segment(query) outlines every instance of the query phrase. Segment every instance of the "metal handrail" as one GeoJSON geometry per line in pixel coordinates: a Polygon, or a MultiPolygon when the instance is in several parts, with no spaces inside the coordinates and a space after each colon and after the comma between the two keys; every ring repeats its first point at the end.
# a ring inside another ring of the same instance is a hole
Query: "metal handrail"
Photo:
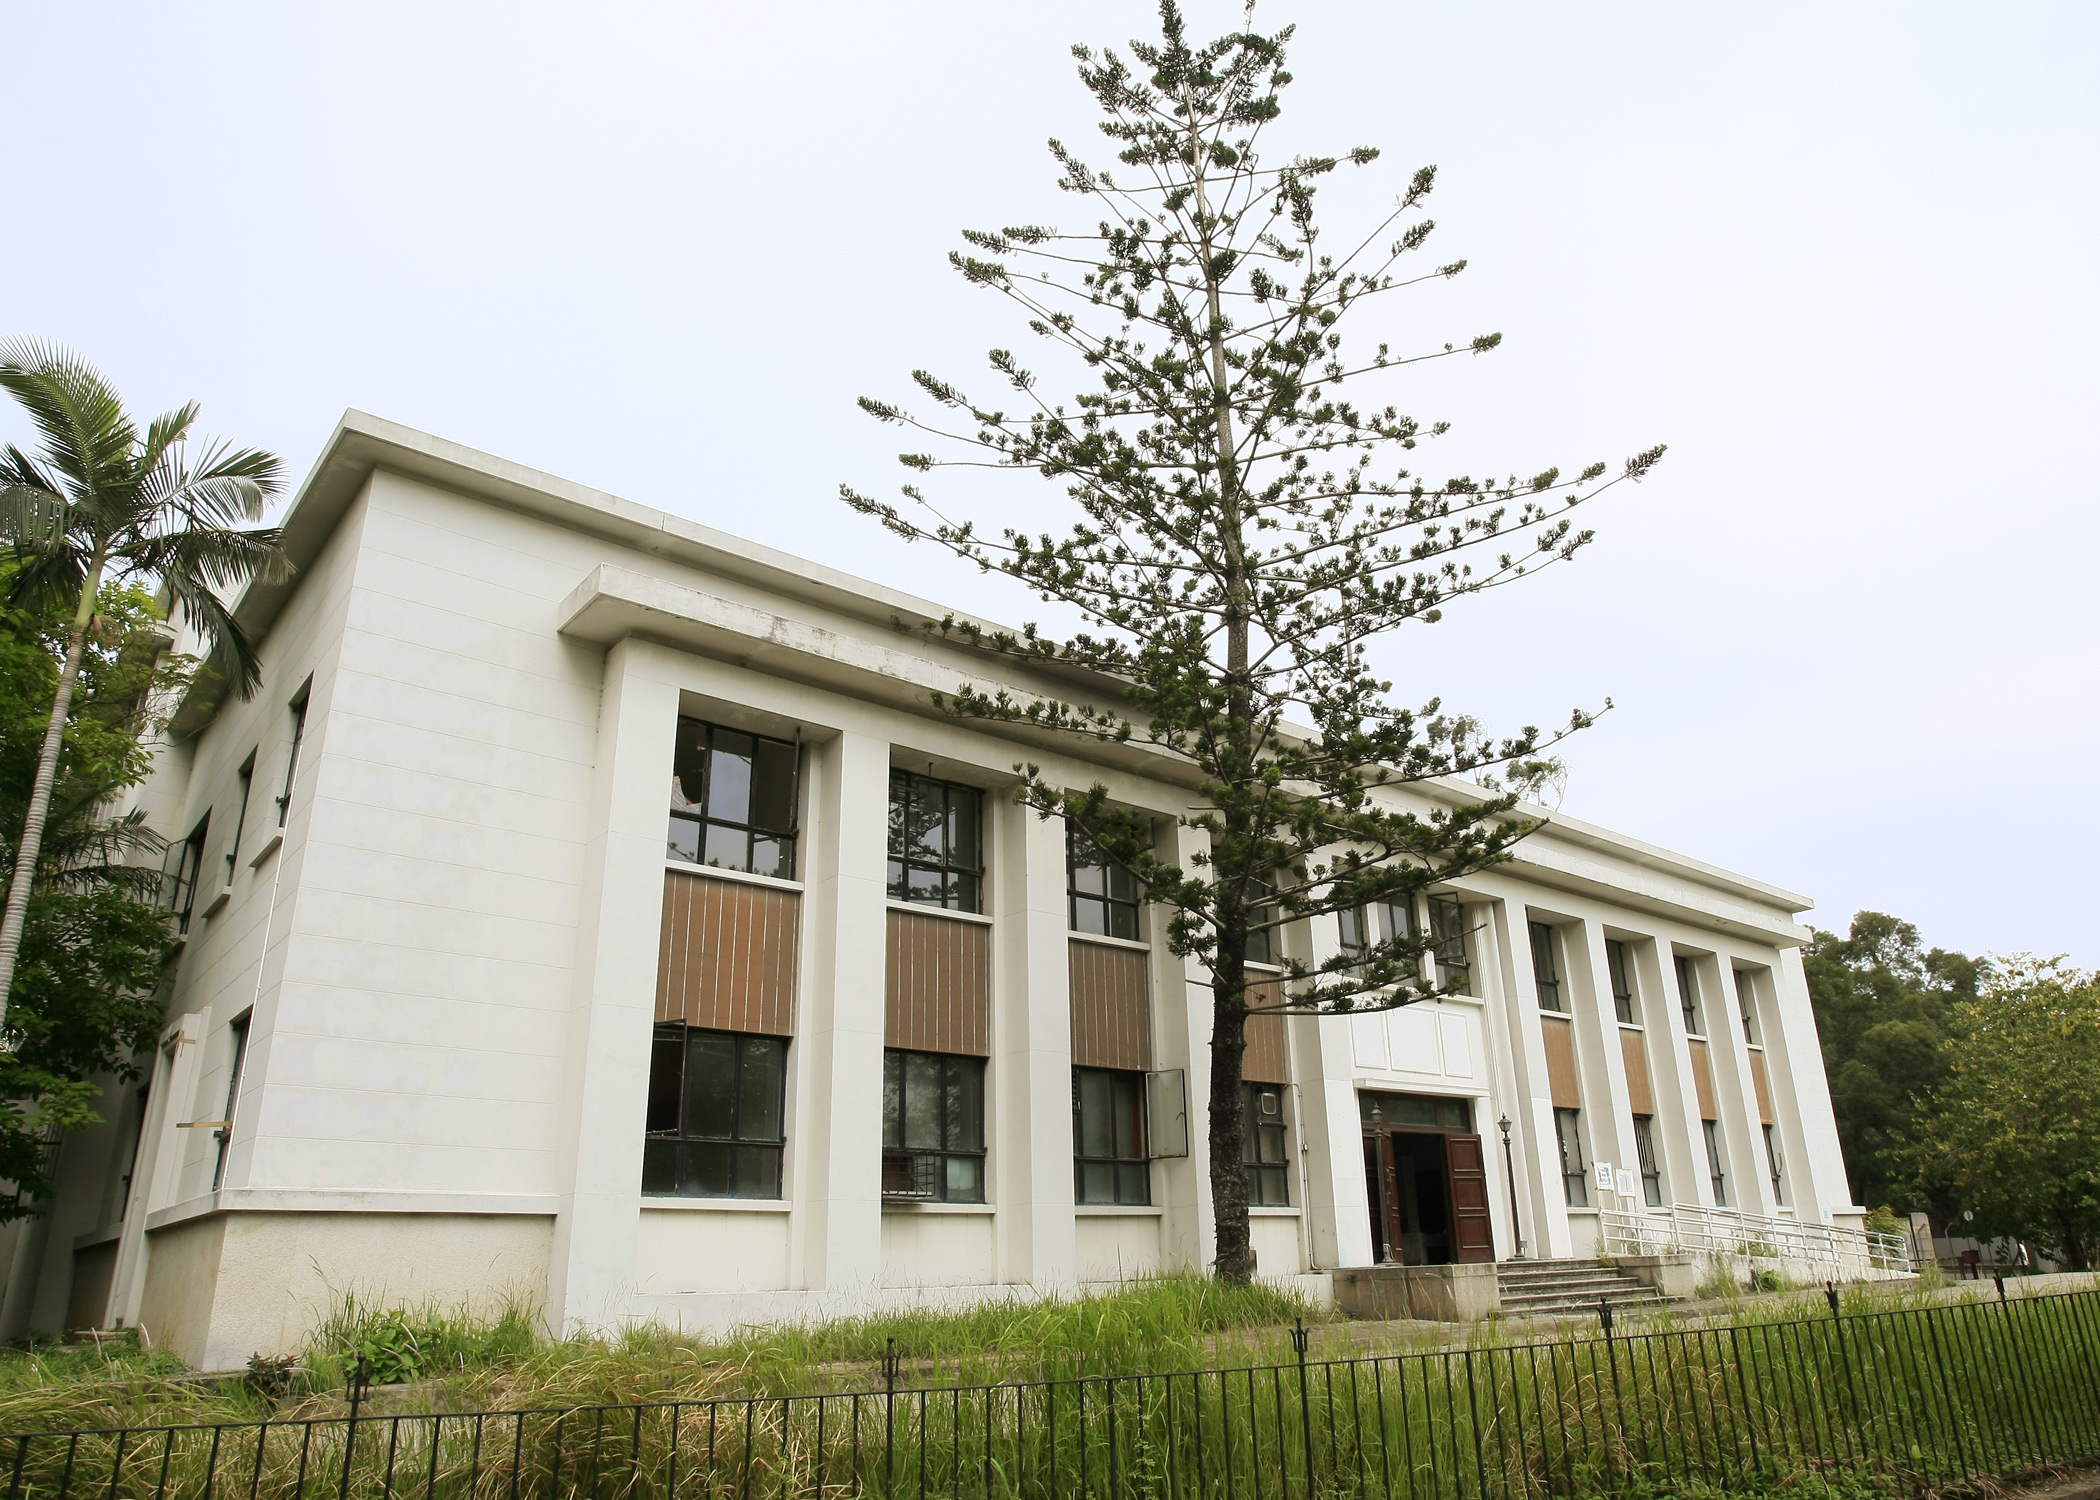
{"type": "Polygon", "coordinates": [[[1674,1204],[1644,1211],[1601,1210],[1600,1233],[1606,1254],[1646,1254],[1675,1251],[1809,1262],[1844,1278],[1913,1274],[1915,1269],[1905,1236],[1695,1204],[1674,1204]]]}

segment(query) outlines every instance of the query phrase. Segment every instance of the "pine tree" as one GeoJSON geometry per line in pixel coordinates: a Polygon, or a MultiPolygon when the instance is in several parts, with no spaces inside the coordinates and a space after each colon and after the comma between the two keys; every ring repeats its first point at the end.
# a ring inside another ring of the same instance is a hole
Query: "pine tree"
{"type": "MultiPolygon", "coordinates": [[[[1279,115],[1291,29],[1190,44],[1179,8],[1164,0],[1160,42],[1073,51],[1119,165],[1104,170],[1052,139],[1059,188],[1083,200],[1098,226],[1089,234],[1032,225],[968,232],[950,262],[967,282],[1016,303],[1030,332],[1091,383],[1068,401],[1053,401],[1012,351],[993,349],[989,362],[1019,410],[986,407],[929,371],[912,377],[939,417],[864,397],[865,411],[934,440],[900,461],[918,473],[956,465],[1026,470],[1063,484],[1080,517],[1062,537],[1002,527],[996,539],[932,506],[914,482],[899,507],[842,487],[842,498],[895,533],[1008,575],[1087,622],[1071,639],[991,632],[951,618],[923,626],[1018,662],[1088,669],[1121,683],[1122,701],[1088,704],[961,689],[936,701],[951,716],[1144,746],[1178,763],[1203,804],[1182,820],[1208,843],[1187,866],[1154,852],[1150,819],[1110,804],[1105,787],[1060,788],[1026,765],[1020,798],[1134,875],[1146,899],[1166,912],[1172,951],[1207,968],[1214,988],[1208,1128],[1219,1276],[1244,1283],[1251,1275],[1241,1096],[1251,948],[1289,924],[1389,903],[1411,912],[1418,892],[1503,861],[1535,825],[1517,792],[1557,773],[1552,746],[1592,721],[1578,710],[1559,729],[1496,737],[1434,698],[1418,710],[1398,703],[1366,652],[1402,623],[1433,624],[1448,606],[1570,559],[1592,539],[1570,512],[1614,483],[1646,476],[1664,450],[1643,451],[1608,479],[1606,464],[1497,480],[1422,478],[1412,454],[1441,432],[1386,403],[1379,387],[1419,363],[1495,349],[1499,333],[1425,350],[1343,354],[1342,320],[1405,289],[1458,276],[1464,260],[1413,269],[1434,225],[1422,213],[1436,170],[1419,169],[1384,219],[1339,255],[1323,249],[1313,210],[1322,179],[1378,160],[1372,148],[1266,166],[1258,148],[1279,115]]],[[[1281,998],[1259,1006],[1319,1014],[1397,1007],[1443,994],[1424,961],[1436,938],[1403,921],[1320,963],[1283,956],[1281,998]]]]}

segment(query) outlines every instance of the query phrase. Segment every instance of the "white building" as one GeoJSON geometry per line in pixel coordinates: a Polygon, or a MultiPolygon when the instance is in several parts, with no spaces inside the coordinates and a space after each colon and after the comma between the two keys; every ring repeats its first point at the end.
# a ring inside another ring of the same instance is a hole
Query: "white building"
{"type": "MultiPolygon", "coordinates": [[[[382,421],[352,413],[332,437],[284,521],[295,581],[249,591],[238,613],[261,642],[263,686],[251,699],[187,704],[143,805],[185,854],[165,1035],[142,1083],[109,1091],[105,1124],[62,1143],[57,1201],[16,1238],[3,1330],[123,1323],[211,1369],[293,1347],[343,1291],[399,1302],[531,1299],[559,1329],[649,1318],[695,1326],[1054,1290],[1208,1262],[1211,1214],[1201,1128],[1209,991],[1099,872],[1069,867],[1063,833],[1003,798],[1018,758],[1155,815],[1167,840],[1188,798],[1170,766],[1139,751],[1030,742],[935,714],[927,697],[1013,669],[892,627],[946,614],[941,607],[382,421]]],[[[1263,1161],[1250,1167],[1260,1273],[1321,1291],[1336,1266],[1509,1257],[1588,1255],[1598,1239],[1597,1161],[1631,1170],[1632,1203],[1727,1205],[1777,1220],[1854,1224],[1800,960],[1802,897],[1560,816],[1511,862],[1386,921],[1435,922],[1473,997],[1362,1017],[1272,1022],[1248,1054],[1263,1161]]],[[[1285,935],[1308,958],[1341,941],[1332,919],[1285,935]]],[[[1019,692],[1072,692],[1074,683],[1008,675],[1019,692]]]]}

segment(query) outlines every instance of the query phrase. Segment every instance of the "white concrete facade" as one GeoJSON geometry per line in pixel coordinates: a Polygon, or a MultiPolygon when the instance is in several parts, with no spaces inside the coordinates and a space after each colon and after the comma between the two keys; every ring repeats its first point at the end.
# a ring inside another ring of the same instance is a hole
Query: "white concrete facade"
{"type": "MultiPolygon", "coordinates": [[[[262,643],[263,687],[252,699],[189,705],[141,803],[177,842],[208,818],[201,896],[168,985],[168,1026],[145,1087],[110,1088],[103,1125],[63,1143],[60,1195],[34,1235],[18,1233],[4,1316],[31,1327],[126,1322],[207,1369],[295,1347],[339,1295],[488,1306],[517,1297],[571,1331],[643,1318],[696,1327],[1060,1290],[1209,1261],[1210,1193],[1201,1137],[1208,1023],[1202,976],[1151,943],[1152,1057],[1190,1080],[1191,1155],[1152,1162],[1150,1206],[1075,1207],[1065,858],[1062,832],[991,796],[984,831],[992,994],[983,1204],[886,1204],[881,1190],[887,785],[893,764],[1001,792],[1020,758],[1170,822],[1187,800],[1171,769],[1140,754],[1026,740],[937,716],[927,698],[964,682],[1071,694],[1073,681],[1035,678],[891,628],[947,610],[354,412],[339,427],[285,522],[299,576],[240,605],[262,643]],[[798,880],[764,883],[793,891],[801,913],[780,1199],[644,1198],[640,1185],[666,861],[664,793],[680,714],[801,742],[798,880]],[[247,1035],[221,1158],[238,1023],[247,1035]]],[[[1506,865],[1461,884],[1476,997],[1370,1016],[1289,1022],[1291,1206],[1255,1210],[1261,1274],[1307,1279],[1373,1257],[1358,1096],[1365,1089],[1466,1099],[1485,1143],[1496,1254],[1587,1254],[1596,1214],[1566,1206],[1527,923],[1551,924],[1572,1020],[1588,1156],[1632,1166],[1633,1126],[1604,944],[1620,940],[1635,960],[1663,1183],[1675,1201],[1712,1201],[1673,960],[1687,956],[1700,976],[1726,1177],[1736,1207],[1854,1223],[1799,957],[1798,895],[1560,817],[1506,865]],[[1774,1203],[1744,1031],[1735,1024],[1737,974],[1749,980],[1783,1153],[1785,1204],[1774,1203]]],[[[1309,955],[1337,940],[1317,925],[1286,940],[1309,955]]]]}

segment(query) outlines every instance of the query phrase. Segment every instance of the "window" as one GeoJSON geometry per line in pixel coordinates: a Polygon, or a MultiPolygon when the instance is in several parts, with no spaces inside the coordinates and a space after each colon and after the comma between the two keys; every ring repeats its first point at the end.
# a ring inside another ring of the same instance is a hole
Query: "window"
{"type": "Polygon", "coordinates": [[[252,750],[250,755],[238,770],[237,777],[239,795],[236,827],[233,839],[224,857],[225,873],[221,886],[230,887],[233,880],[245,824],[245,813],[249,803],[256,757],[256,752],[252,750]]]}
{"type": "Polygon", "coordinates": [[[1752,1045],[1761,1045],[1761,1036],[1756,1020],[1753,976],[1747,971],[1735,970],[1733,974],[1743,1032],[1746,1042],[1752,1045]]]}
{"type": "Polygon", "coordinates": [[[667,858],[695,864],[784,879],[795,879],[796,818],[798,798],[799,747],[792,742],[760,736],[681,717],[678,721],[670,791],[667,858]]]}
{"type": "Polygon", "coordinates": [[[1242,1084],[1243,1110],[1243,1155],[1248,1181],[1248,1201],[1251,1206],[1289,1206],[1285,1120],[1282,1101],[1283,1085],[1251,1083],[1242,1084]]]}
{"type": "Polygon", "coordinates": [[[984,1059],[966,1056],[890,1050],[884,1053],[883,1195],[890,1198],[975,1203],[985,1202],[984,1059]]]}
{"type": "Polygon", "coordinates": [[[1567,1206],[1582,1207],[1588,1205],[1588,1184],[1587,1169],[1579,1134],[1579,1109],[1561,1108],[1554,1111],[1559,1145],[1567,1206]]]}
{"type": "Polygon", "coordinates": [[[1432,895],[1429,899],[1431,934],[1435,941],[1436,977],[1439,986],[1461,995],[1471,995],[1470,964],[1466,947],[1463,909],[1456,896],[1432,895]]]}
{"type": "Polygon", "coordinates": [[[1369,1126],[1399,1125],[1435,1128],[1467,1134],[1473,1133],[1470,1100],[1363,1091],[1358,1094],[1361,1121],[1369,1126]]]}
{"type": "Polygon", "coordinates": [[[1141,939],[1140,912],[1142,903],[1137,881],[1127,870],[1108,861],[1083,833],[1067,823],[1069,921],[1071,930],[1133,940],[1141,939]]]}
{"type": "Polygon", "coordinates": [[[218,1190],[222,1182],[232,1134],[249,1033],[250,1017],[245,1015],[229,1025],[232,1045],[230,1076],[225,1105],[221,1118],[223,1123],[213,1131],[218,1144],[212,1184],[213,1192],[218,1190]]]}
{"type": "Polygon", "coordinates": [[[646,1195],[775,1199],[781,1196],[787,1039],[670,1025],[657,1026],[651,1060],[642,1189],[646,1195]]]}
{"type": "Polygon", "coordinates": [[[1783,1156],[1778,1140],[1775,1125],[1767,1124],[1762,1127],[1764,1143],[1775,1204],[1784,1206],[1786,1202],[1783,1179],[1783,1156]]]}
{"type": "Polygon", "coordinates": [[[1661,1174],[1653,1137],[1653,1117],[1644,1115],[1632,1116],[1640,1174],[1642,1179],[1646,1204],[1650,1207],[1660,1207],[1663,1203],[1661,1174]]]}
{"type": "Polygon", "coordinates": [[[1147,1161],[1144,1104],[1144,1076],[1141,1072],[1073,1067],[1073,1105],[1076,1203],[1083,1204],[1149,1205],[1149,1166],[1147,1161]]]}
{"type": "MultiPolygon", "coordinates": [[[[1275,963],[1276,929],[1263,925],[1259,930],[1251,930],[1248,934],[1245,956],[1247,962],[1271,965],[1275,963]]],[[[1277,921],[1278,911],[1274,905],[1255,905],[1249,909],[1248,917],[1250,924],[1267,924],[1277,921]]],[[[1263,885],[1258,894],[1267,894],[1269,888],[1263,885]]]]}
{"type": "Polygon", "coordinates": [[[888,899],[975,913],[982,912],[983,861],[981,831],[982,791],[974,788],[893,769],[890,781],[888,899]]]}
{"type": "Polygon", "coordinates": [[[283,793],[276,800],[279,810],[279,830],[286,827],[302,745],[311,685],[310,681],[289,706],[293,716],[293,729],[287,759],[283,793]]]}
{"type": "Polygon", "coordinates": [[[1708,1120],[1703,1122],[1703,1132],[1710,1174],[1714,1206],[1726,1206],[1725,1174],[1717,1121],[1708,1120]]]}
{"type": "Polygon", "coordinates": [[[1562,995],[1556,960],[1553,930],[1546,924],[1532,921],[1528,926],[1538,1002],[1541,1009],[1556,1012],[1564,1012],[1566,1008],[1562,995]]]}
{"type": "Polygon", "coordinates": [[[1685,1031],[1690,1036],[1704,1036],[1704,1030],[1701,1020],[1701,1010],[1695,963],[1691,957],[1678,955],[1674,961],[1685,1031]]]}
{"type": "Polygon", "coordinates": [[[177,851],[175,867],[165,889],[167,909],[175,914],[178,934],[186,935],[190,928],[210,816],[208,812],[177,851]]]}
{"type": "Polygon", "coordinates": [[[1340,953],[1355,960],[1351,972],[1360,974],[1365,956],[1373,940],[1370,931],[1370,919],[1368,910],[1362,906],[1337,912],[1340,953]]]}
{"type": "Polygon", "coordinates": [[[1625,1024],[1639,1024],[1639,1014],[1633,980],[1633,962],[1626,942],[1608,939],[1606,943],[1609,976],[1618,1021],[1625,1024]]]}

